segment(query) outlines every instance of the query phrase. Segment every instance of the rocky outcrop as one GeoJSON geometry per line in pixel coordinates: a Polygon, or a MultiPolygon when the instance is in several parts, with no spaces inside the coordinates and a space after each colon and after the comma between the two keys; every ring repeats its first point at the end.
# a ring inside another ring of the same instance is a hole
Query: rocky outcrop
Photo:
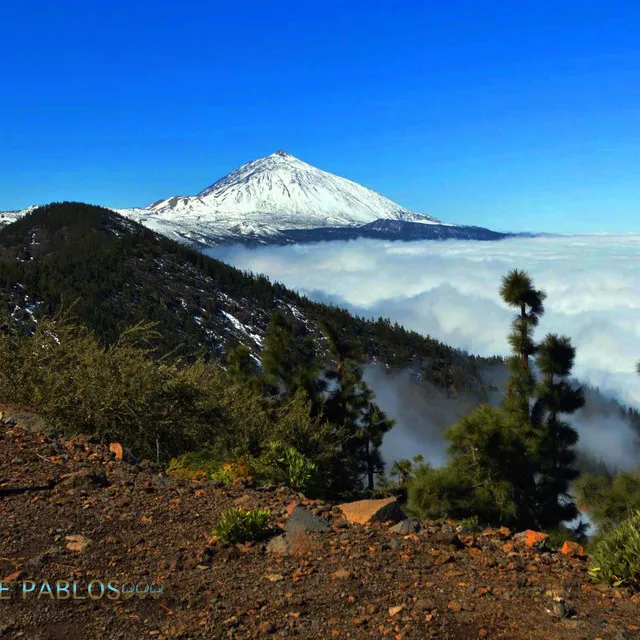
{"type": "Polygon", "coordinates": [[[338,505],[346,520],[351,523],[364,524],[389,521],[398,522],[405,519],[406,516],[394,496],[389,498],[376,500],[362,500],[338,505]]]}

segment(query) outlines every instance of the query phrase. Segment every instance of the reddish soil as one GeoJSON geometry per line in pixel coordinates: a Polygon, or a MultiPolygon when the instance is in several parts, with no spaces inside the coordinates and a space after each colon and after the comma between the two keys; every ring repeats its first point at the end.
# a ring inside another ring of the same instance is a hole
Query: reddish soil
{"type": "Polygon", "coordinates": [[[419,533],[406,536],[391,533],[389,523],[348,524],[334,505],[307,500],[283,487],[261,489],[242,483],[227,487],[170,479],[148,462],[135,465],[116,459],[107,446],[92,444],[80,436],[68,442],[0,421],[0,582],[8,589],[0,603],[0,638],[63,640],[87,639],[266,638],[512,639],[613,639],[640,638],[639,597],[629,592],[590,584],[585,559],[529,547],[506,530],[467,534],[452,523],[423,523],[419,533]],[[295,499],[330,522],[328,530],[318,534],[298,533],[289,544],[289,555],[274,553],[267,540],[236,548],[210,540],[213,527],[222,510],[234,505],[269,508],[274,516],[274,536],[289,516],[287,508],[295,499]],[[90,580],[163,584],[164,592],[157,598],[59,600],[37,595],[45,580],[54,586],[59,579],[77,583],[77,596],[84,597],[90,580]],[[26,579],[37,583],[24,600],[18,588],[26,579]]]}

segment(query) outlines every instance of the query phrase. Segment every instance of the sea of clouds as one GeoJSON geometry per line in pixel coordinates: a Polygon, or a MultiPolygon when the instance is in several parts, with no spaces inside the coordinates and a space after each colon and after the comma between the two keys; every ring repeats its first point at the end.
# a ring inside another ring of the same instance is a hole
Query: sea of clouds
{"type": "MultiPolygon", "coordinates": [[[[527,270],[538,288],[547,292],[546,311],[535,336],[539,339],[551,332],[569,336],[577,350],[574,376],[600,390],[599,403],[608,395],[628,405],[640,407],[640,378],[635,372],[635,364],[640,358],[640,233],[553,237],[515,238],[495,242],[453,241],[392,242],[365,240],[251,249],[237,246],[212,249],[207,253],[245,270],[262,273],[318,301],[335,303],[363,316],[388,317],[407,327],[478,355],[508,355],[509,349],[506,339],[514,313],[499,297],[500,278],[513,268],[527,270]]],[[[617,417],[594,412],[580,421],[581,440],[592,452],[621,462],[629,448],[635,449],[635,436],[621,425],[617,417]]],[[[367,371],[381,402],[386,395],[387,405],[408,406],[389,391],[410,389],[410,378],[383,382],[374,370],[367,371]]],[[[433,433],[421,426],[420,439],[435,445],[433,433]]],[[[431,457],[435,463],[443,457],[441,442],[431,457]]],[[[404,433],[412,420],[408,417],[401,420],[404,433]]],[[[461,409],[459,403],[447,419],[455,418],[461,409]]],[[[432,430],[440,431],[444,416],[432,430]]],[[[387,458],[400,453],[394,450],[387,458]]]]}

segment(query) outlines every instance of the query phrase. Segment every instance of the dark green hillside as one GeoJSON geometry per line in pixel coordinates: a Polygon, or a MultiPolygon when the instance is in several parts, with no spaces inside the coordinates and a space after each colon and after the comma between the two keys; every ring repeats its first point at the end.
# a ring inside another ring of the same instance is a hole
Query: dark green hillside
{"type": "Polygon", "coordinates": [[[358,340],[367,358],[395,367],[414,365],[422,369],[425,378],[449,389],[476,388],[481,385],[476,366],[483,361],[382,319],[370,321],[355,317],[342,309],[314,303],[263,276],[248,274],[157,234],[105,208],[78,203],[63,202],[41,207],[0,231],[0,288],[7,310],[28,320],[31,313],[48,315],[76,300],[75,314],[108,344],[125,327],[142,320],[157,322],[161,333],[160,346],[165,350],[180,347],[190,352],[201,349],[211,353],[223,353],[232,345],[243,342],[256,354],[272,313],[278,308],[296,317],[302,331],[315,333],[319,322],[326,319],[340,329],[344,338],[358,340]]]}

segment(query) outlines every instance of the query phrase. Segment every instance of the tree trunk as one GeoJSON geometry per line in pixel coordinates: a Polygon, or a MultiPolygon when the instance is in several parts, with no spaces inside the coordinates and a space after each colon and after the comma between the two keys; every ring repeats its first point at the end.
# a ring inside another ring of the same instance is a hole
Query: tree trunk
{"type": "MultiPolygon", "coordinates": [[[[527,372],[529,367],[529,361],[528,354],[523,351],[521,355],[522,357],[522,361],[525,372],[527,372]]],[[[523,320],[523,329],[524,327],[524,321],[526,318],[526,307],[524,303],[521,303],[521,317],[523,320]]]]}
{"type": "Polygon", "coordinates": [[[374,491],[374,473],[373,462],[372,457],[370,451],[370,441],[371,440],[367,439],[366,444],[367,457],[368,473],[368,487],[369,491],[374,491]]]}

